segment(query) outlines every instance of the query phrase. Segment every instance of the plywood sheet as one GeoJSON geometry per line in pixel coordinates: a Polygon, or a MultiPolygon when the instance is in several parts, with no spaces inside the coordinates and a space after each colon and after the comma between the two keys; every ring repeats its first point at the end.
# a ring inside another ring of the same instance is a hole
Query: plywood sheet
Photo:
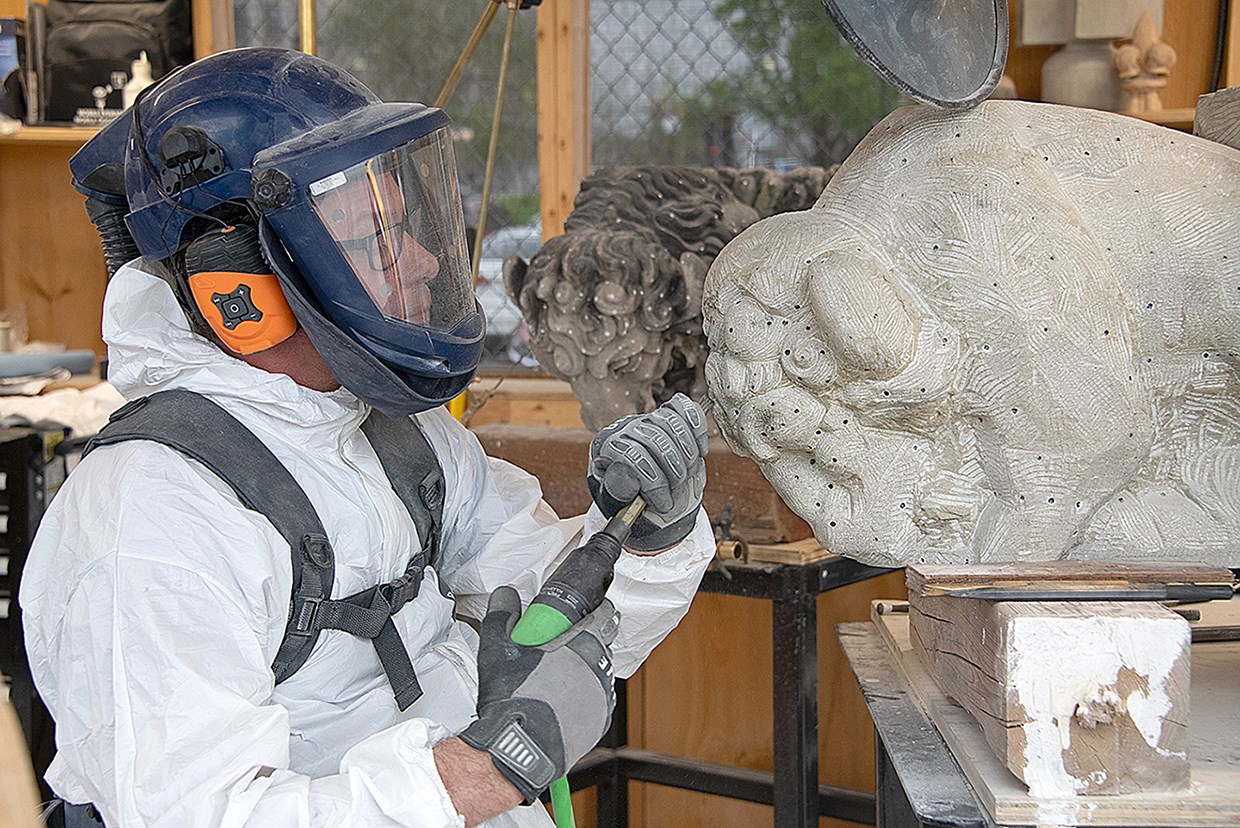
{"type": "Polygon", "coordinates": [[[1086,600],[1140,600],[1143,595],[1148,600],[1225,598],[1231,596],[1234,580],[1231,570],[1221,567],[1179,562],[1114,563],[1091,561],[1022,562],[1018,561],[964,565],[918,565],[908,567],[906,581],[911,595],[924,596],[956,595],[997,600],[1049,600],[1043,596],[1060,593],[1086,600]]]}

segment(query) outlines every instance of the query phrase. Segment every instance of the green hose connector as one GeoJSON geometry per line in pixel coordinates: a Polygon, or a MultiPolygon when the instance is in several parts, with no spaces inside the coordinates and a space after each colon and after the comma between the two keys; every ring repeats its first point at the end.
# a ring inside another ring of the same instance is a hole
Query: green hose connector
{"type": "Polygon", "coordinates": [[[535,603],[530,605],[518,621],[511,634],[512,641],[523,646],[537,646],[547,643],[571,628],[572,624],[564,614],[555,609],[542,604],[535,603]]]}
{"type": "MultiPolygon", "coordinates": [[[[572,551],[553,574],[513,628],[510,640],[524,646],[538,646],[549,642],[569,630],[575,622],[600,605],[611,582],[614,566],[633,524],[645,508],[645,501],[639,495],[611,519],[603,530],[593,536],[582,546],[572,551]],[[550,604],[562,606],[577,617],[572,618],[550,604]]],[[[576,828],[567,776],[553,781],[549,787],[556,828],[576,828]]]]}
{"type": "Polygon", "coordinates": [[[556,828],[575,828],[575,821],[571,797],[571,792],[567,777],[562,777],[552,782],[550,792],[555,824],[556,828]]]}

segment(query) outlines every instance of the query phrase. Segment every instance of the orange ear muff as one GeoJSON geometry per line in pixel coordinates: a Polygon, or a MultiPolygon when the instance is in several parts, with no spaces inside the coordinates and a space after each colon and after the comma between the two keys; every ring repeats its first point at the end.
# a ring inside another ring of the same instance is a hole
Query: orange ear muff
{"type": "Polygon", "coordinates": [[[262,274],[223,272],[202,272],[191,275],[188,280],[194,300],[204,318],[226,346],[238,354],[247,355],[265,350],[289,338],[296,332],[298,324],[274,274],[262,274]]]}

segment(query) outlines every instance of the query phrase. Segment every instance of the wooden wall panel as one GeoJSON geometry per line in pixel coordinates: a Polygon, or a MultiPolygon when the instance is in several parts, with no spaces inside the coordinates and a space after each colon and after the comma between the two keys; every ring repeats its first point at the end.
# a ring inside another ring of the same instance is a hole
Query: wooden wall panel
{"type": "Polygon", "coordinates": [[[69,348],[85,348],[104,353],[100,331],[102,303],[106,282],[106,269],[98,236],[85,213],[83,199],[71,186],[68,162],[79,143],[56,142],[44,144],[8,139],[0,141],[0,307],[11,312],[24,309],[30,339],[64,343],[69,348]]]}
{"type": "Polygon", "coordinates": [[[1169,78],[1167,87],[1161,95],[1165,109],[1195,108],[1198,96],[1208,91],[1215,50],[1217,30],[1218,0],[1165,0],[1163,40],[1176,49],[1178,60],[1169,78]]]}
{"type": "Polygon", "coordinates": [[[192,0],[192,18],[195,58],[200,58],[235,47],[234,17],[232,0],[192,0]]]}
{"type": "Polygon", "coordinates": [[[589,28],[590,0],[547,0],[539,6],[537,23],[538,141],[542,226],[544,240],[560,234],[582,180],[590,172],[589,28]]]}
{"type": "MultiPolygon", "coordinates": [[[[1197,96],[1208,90],[1217,34],[1218,0],[1164,0],[1164,40],[1177,50],[1178,59],[1162,97],[1164,109],[1195,108],[1197,96]]],[[[1023,46],[1019,44],[1017,22],[1021,0],[1009,0],[1009,15],[1011,43],[1005,72],[1015,80],[1020,98],[1028,100],[1041,100],[1041,64],[1059,47],[1049,46],[1023,46]]],[[[1233,21],[1238,15],[1234,7],[1231,12],[1233,21]]],[[[1230,83],[1240,83],[1239,76],[1230,83]]]]}
{"type": "Polygon", "coordinates": [[[1229,11],[1225,48],[1226,47],[1222,85],[1225,87],[1240,86],[1240,5],[1232,2],[1229,11]]]}
{"type": "Polygon", "coordinates": [[[1041,64],[1058,48],[1053,46],[1022,46],[1019,42],[1019,11],[1018,4],[1025,0],[1008,0],[1010,41],[1008,57],[1004,72],[1015,81],[1020,99],[1036,101],[1041,99],[1041,64]]]}

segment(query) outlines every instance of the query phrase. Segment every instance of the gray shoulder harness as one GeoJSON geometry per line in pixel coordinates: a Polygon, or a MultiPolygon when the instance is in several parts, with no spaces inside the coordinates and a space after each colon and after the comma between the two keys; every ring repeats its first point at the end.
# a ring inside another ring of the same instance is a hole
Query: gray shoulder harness
{"type": "Polygon", "coordinates": [[[437,563],[444,496],[444,478],[434,451],[414,418],[391,419],[374,410],[361,426],[395,491],[412,517],[423,547],[399,578],[340,599],[330,599],[334,577],[334,553],[319,517],[299,484],[263,443],[228,412],[199,393],[171,389],[129,402],[113,414],[108,424],[90,442],[84,451],[129,440],[147,440],[164,444],[203,464],[231,487],[244,506],[265,516],[290,545],[294,586],[283,640],[272,665],[277,684],[291,677],[308,658],[322,629],[339,630],[371,640],[391,685],[399,708],[403,711],[422,694],[408,653],[390,617],[418,594],[426,566],[437,563]]]}

